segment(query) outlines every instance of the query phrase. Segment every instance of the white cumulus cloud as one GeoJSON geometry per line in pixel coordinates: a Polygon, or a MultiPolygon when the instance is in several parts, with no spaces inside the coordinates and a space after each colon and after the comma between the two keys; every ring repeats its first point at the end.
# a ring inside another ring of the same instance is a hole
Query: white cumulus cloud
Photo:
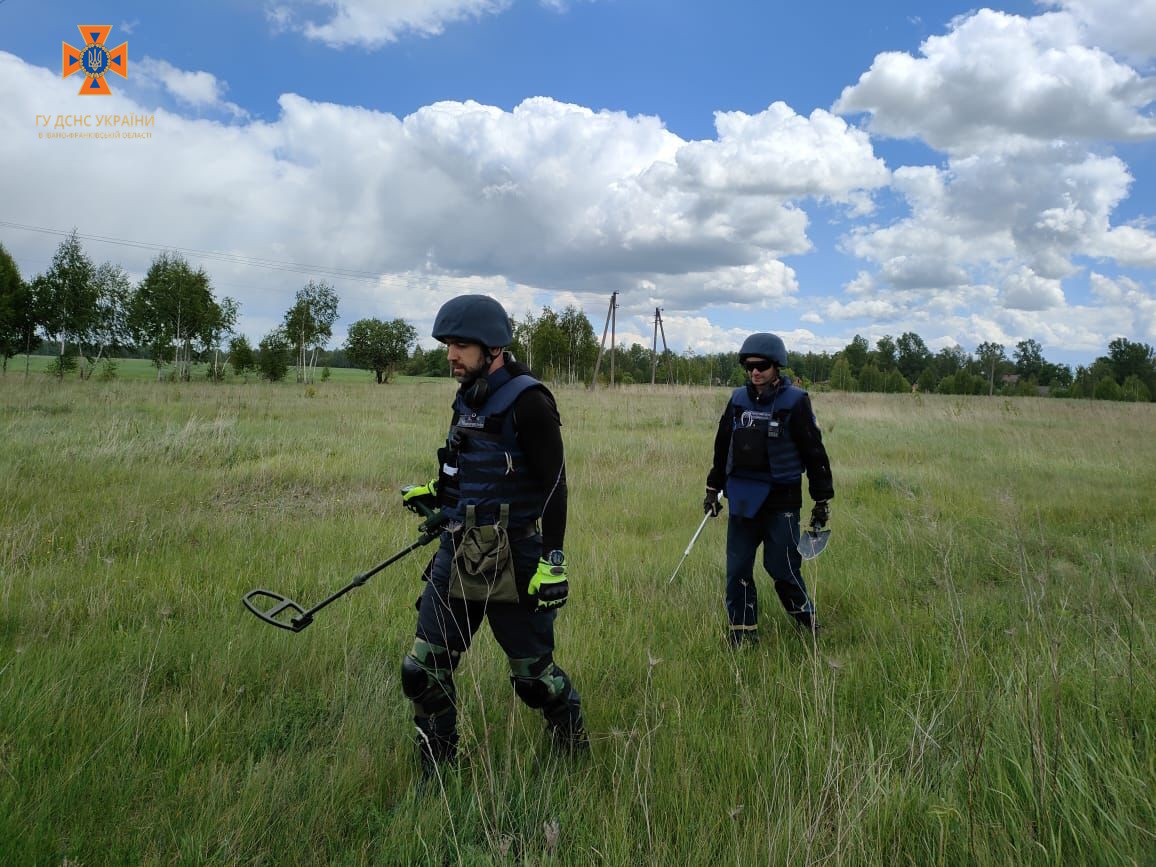
{"type": "Polygon", "coordinates": [[[188,71],[179,69],[168,62],[145,56],[134,67],[134,83],[157,86],[168,92],[181,104],[197,109],[211,109],[224,111],[235,117],[245,117],[248,113],[239,106],[226,100],[227,84],[206,71],[188,71]]]}
{"type": "Polygon", "coordinates": [[[984,9],[956,20],[947,35],[929,37],[922,45],[919,58],[900,52],[881,53],[856,84],[846,87],[833,108],[840,114],[868,113],[871,132],[898,138],[920,138],[936,148],[954,154],[1016,149],[1026,143],[1059,139],[1081,141],[1141,141],[1156,138],[1156,121],[1150,108],[1156,99],[1156,79],[1144,76],[1103,49],[1083,43],[1085,35],[1072,16],[1061,11],[1030,18],[984,9]]]}
{"type": "MultiPolygon", "coordinates": [[[[704,187],[697,169],[734,151],[737,127],[728,118],[717,142],[687,142],[667,130],[657,117],[591,109],[546,98],[528,99],[509,111],[473,102],[439,102],[403,117],[284,94],[277,118],[223,123],[163,109],[149,111],[121,92],[100,105],[108,114],[155,114],[151,142],[55,142],[53,150],[17,122],[53,105],[70,106],[73,95],[52,73],[0,52],[0,96],[11,109],[0,121],[0,158],[8,165],[40,166],[9,179],[4,212],[21,216],[20,222],[196,250],[214,250],[357,272],[365,277],[342,290],[351,314],[429,315],[443,287],[459,288],[468,280],[490,281],[531,307],[564,293],[593,300],[617,288],[627,303],[694,311],[706,305],[763,307],[774,300],[790,304],[798,291],[796,274],[780,257],[811,250],[804,200],[845,195],[859,187],[868,190],[886,178],[864,135],[827,114],[802,119],[780,105],[743,119],[741,136],[754,152],[794,152],[789,164],[761,163],[756,184],[736,170],[704,187]],[[57,205],[78,190],[117,207],[100,209],[99,221],[62,216],[57,205]],[[86,168],[95,158],[103,168],[95,175],[86,168]]],[[[243,300],[243,314],[262,323],[273,321],[287,294],[308,278],[213,265],[218,291],[243,300]]],[[[146,67],[149,75],[193,107],[220,105],[223,88],[212,76],[184,73],[159,60],[146,67]]],[[[124,248],[95,254],[112,255],[139,274],[156,251],[124,248]]]]}
{"type": "Polygon", "coordinates": [[[502,12],[511,5],[512,0],[317,0],[301,0],[301,2],[275,2],[268,5],[266,11],[268,18],[278,29],[300,31],[308,38],[323,42],[333,47],[356,45],[372,48],[396,41],[404,35],[434,36],[443,32],[446,26],[462,21],[502,12]],[[310,13],[319,6],[326,11],[321,21],[315,20],[310,13]]]}
{"type": "Polygon", "coordinates": [[[1058,0],[1050,4],[1068,11],[1085,33],[1089,43],[1101,46],[1136,63],[1143,64],[1156,57],[1156,0],[1058,0]]]}

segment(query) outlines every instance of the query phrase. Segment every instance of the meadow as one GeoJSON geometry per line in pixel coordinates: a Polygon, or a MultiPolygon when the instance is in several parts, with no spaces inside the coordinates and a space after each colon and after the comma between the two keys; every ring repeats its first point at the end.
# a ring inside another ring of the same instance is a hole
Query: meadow
{"type": "Polygon", "coordinates": [[[713,434],[728,391],[700,388],[557,389],[568,453],[571,602],[560,614],[558,659],[581,691],[593,745],[588,758],[562,759],[548,749],[540,718],[515,700],[501,653],[484,626],[458,671],[465,763],[437,786],[417,791],[410,708],[399,687],[399,661],[412,642],[419,574],[433,548],[419,550],[327,608],[300,634],[265,626],[240,605],[245,591],[266,586],[310,606],[412,541],[418,530],[397,489],[432,476],[453,390],[451,381],[332,381],[301,385],[24,378],[21,363],[0,380],[0,862],[7,864],[546,864],[1103,865],[1156,863],[1156,640],[1156,405],[1056,400],[822,393],[813,398],[835,471],[831,546],[804,569],[826,629],[814,644],[790,626],[760,570],[762,644],[729,650],[722,601],[725,519],[710,522],[673,583],[667,581],[698,523],[713,434]]]}

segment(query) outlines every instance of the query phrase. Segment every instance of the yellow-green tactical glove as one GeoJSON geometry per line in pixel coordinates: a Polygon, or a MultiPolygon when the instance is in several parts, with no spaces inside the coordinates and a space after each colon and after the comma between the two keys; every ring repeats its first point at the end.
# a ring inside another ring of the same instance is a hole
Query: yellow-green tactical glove
{"type": "Polygon", "coordinates": [[[529,584],[528,591],[531,611],[538,612],[551,610],[559,608],[566,603],[568,596],[568,585],[564,553],[559,550],[553,550],[539,560],[538,567],[529,584]]]}
{"type": "Polygon", "coordinates": [[[402,488],[401,492],[404,506],[417,514],[427,516],[438,508],[437,489],[437,477],[422,485],[410,485],[402,488]]]}

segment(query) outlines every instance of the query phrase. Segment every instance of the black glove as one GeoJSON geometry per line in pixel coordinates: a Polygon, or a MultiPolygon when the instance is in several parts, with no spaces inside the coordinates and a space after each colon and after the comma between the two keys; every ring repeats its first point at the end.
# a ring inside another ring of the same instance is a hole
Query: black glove
{"type": "Polygon", "coordinates": [[[830,517],[829,501],[825,500],[819,500],[814,503],[811,515],[811,529],[815,531],[821,530],[828,522],[830,517]]]}
{"type": "Polygon", "coordinates": [[[710,515],[712,517],[716,517],[721,513],[723,506],[719,498],[719,493],[717,490],[707,487],[705,497],[703,503],[704,514],[710,515]]]}

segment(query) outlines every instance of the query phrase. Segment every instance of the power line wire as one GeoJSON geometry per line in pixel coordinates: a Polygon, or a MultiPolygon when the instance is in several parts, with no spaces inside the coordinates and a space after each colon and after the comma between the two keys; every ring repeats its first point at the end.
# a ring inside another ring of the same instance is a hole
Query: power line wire
{"type": "MultiPolygon", "coordinates": [[[[336,279],[352,280],[371,283],[391,282],[390,276],[372,272],[269,259],[219,251],[185,248],[76,232],[79,239],[140,249],[164,252],[172,251],[203,259],[248,267],[255,267],[278,271],[326,276],[336,279]]],[[[71,236],[73,231],[26,225],[0,219],[0,227],[60,236],[71,236]]],[[[398,283],[397,278],[391,278],[398,283]]]]}

